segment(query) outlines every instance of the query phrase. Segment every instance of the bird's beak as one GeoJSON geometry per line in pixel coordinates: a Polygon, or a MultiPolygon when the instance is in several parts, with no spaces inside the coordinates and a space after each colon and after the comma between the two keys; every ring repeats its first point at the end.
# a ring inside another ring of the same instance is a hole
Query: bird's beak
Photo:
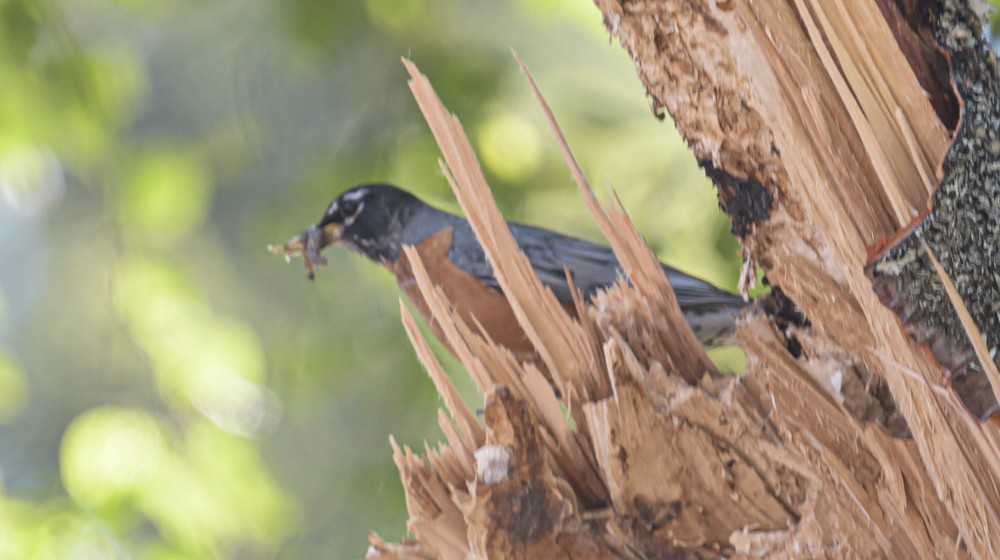
{"type": "Polygon", "coordinates": [[[322,239],[321,248],[335,243],[341,239],[343,228],[343,224],[337,223],[332,223],[325,225],[322,229],[323,234],[322,239]]]}

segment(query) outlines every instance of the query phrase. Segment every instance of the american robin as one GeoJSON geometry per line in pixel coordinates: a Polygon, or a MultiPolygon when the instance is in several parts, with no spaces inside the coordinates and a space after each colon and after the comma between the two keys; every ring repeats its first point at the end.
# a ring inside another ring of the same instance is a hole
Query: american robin
{"type": "MultiPolygon", "coordinates": [[[[388,184],[374,183],[356,186],[344,192],[330,203],[319,222],[282,246],[272,246],[271,251],[287,255],[303,253],[310,280],[313,276],[312,263],[326,264],[319,251],[328,244],[345,246],[388,268],[395,276],[398,283],[439,337],[443,339],[417,286],[402,246],[411,244],[418,252],[434,284],[440,287],[461,317],[471,326],[479,324],[493,341],[505,346],[521,358],[535,353],[503,295],[484,252],[466,219],[430,206],[408,192],[388,184]]],[[[621,274],[621,268],[610,248],[541,228],[509,222],[510,231],[541,281],[572,314],[575,310],[566,271],[571,275],[575,287],[588,299],[598,290],[611,286],[621,274]]],[[[727,344],[735,327],[735,317],[746,304],[740,296],[723,291],[700,279],[663,265],[685,317],[696,336],[708,348],[727,344]]]]}

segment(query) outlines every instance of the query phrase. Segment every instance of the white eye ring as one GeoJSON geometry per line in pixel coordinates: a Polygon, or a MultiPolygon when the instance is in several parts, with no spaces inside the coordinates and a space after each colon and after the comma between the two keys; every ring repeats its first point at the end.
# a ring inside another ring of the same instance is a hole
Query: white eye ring
{"type": "MultiPolygon", "coordinates": [[[[345,227],[353,224],[353,223],[360,214],[364,206],[364,202],[360,202],[356,204],[356,208],[351,208],[354,210],[353,214],[348,214],[342,210],[342,214],[344,217],[343,223],[345,227]]],[[[354,206],[354,202],[350,200],[350,206],[354,206]]]]}
{"type": "Polygon", "coordinates": [[[356,216],[360,211],[364,204],[355,200],[344,198],[340,205],[340,213],[346,218],[350,218],[356,216]]]}

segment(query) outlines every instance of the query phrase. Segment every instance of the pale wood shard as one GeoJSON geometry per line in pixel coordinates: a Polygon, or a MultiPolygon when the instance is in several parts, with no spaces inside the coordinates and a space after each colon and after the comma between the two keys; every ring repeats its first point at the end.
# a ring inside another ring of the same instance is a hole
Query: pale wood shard
{"type": "Polygon", "coordinates": [[[532,365],[520,366],[506,349],[482,338],[451,313],[449,305],[440,290],[432,285],[426,270],[413,248],[406,248],[411,259],[414,275],[428,302],[435,319],[448,325],[445,329],[451,343],[470,349],[470,353],[493,379],[495,384],[504,385],[518,397],[529,402],[539,419],[545,422],[540,427],[544,428],[554,446],[552,460],[562,468],[562,476],[572,481],[583,499],[590,503],[600,503],[605,499],[606,491],[596,472],[596,462],[589,444],[585,426],[579,426],[576,433],[570,430],[553,391],[539,370],[532,365]]]}
{"type": "Polygon", "coordinates": [[[447,443],[427,450],[423,459],[391,442],[406,494],[411,540],[393,546],[371,535],[372,554],[393,558],[724,558],[992,558],[1000,547],[1000,448],[995,427],[971,417],[923,353],[909,343],[896,317],[880,305],[862,271],[867,245],[924,208],[933,171],[948,143],[936,96],[926,97],[908,55],[892,45],[900,33],[874,1],[847,0],[842,6],[816,0],[763,0],[754,2],[597,0],[606,23],[636,60],[637,71],[658,106],[666,108],[719,188],[749,260],[759,263],[804,312],[811,324],[787,326],[756,310],[742,320],[736,337],[748,358],[743,377],[719,375],[689,333],[663,272],[620,206],[603,207],[591,192],[537,87],[528,79],[589,208],[613,247],[630,279],[577,304],[574,320],[537,281],[512,241],[456,117],[448,113],[427,81],[408,60],[412,88],[444,154],[443,170],[484,247],[516,316],[547,371],[482,336],[473,319],[456,314],[414,247],[404,250],[420,301],[431,313],[435,333],[455,352],[487,399],[481,422],[460,400],[406,308],[401,306],[406,331],[445,402],[438,416],[447,443]],[[508,460],[506,470],[483,479],[474,454],[485,445],[508,460]],[[892,438],[883,427],[905,433],[908,427],[913,439],[892,438]],[[874,390],[879,378],[891,399],[874,390]]]}
{"type": "Polygon", "coordinates": [[[954,539],[956,530],[941,502],[936,499],[930,479],[918,459],[913,442],[891,439],[878,427],[861,425],[837,406],[804,369],[807,365],[795,359],[783,349],[777,333],[759,316],[748,321],[739,334],[749,360],[745,384],[762,386],[750,391],[770,395],[774,412],[771,419],[779,433],[785,434],[809,459],[803,464],[818,477],[833,477],[825,486],[836,490],[824,495],[825,499],[845,500],[840,506],[856,515],[853,524],[872,525],[879,536],[889,535],[886,549],[901,557],[923,557],[954,539]],[[765,374],[759,376],[748,372],[759,367],[765,374]],[[922,492],[913,493],[912,488],[919,488],[922,492]],[[934,523],[926,524],[928,517],[934,523]]]}
{"type": "Polygon", "coordinates": [[[420,332],[415,320],[404,303],[400,299],[400,310],[403,324],[408,336],[422,363],[427,369],[429,375],[434,383],[438,393],[444,401],[450,417],[458,425],[462,446],[466,451],[473,451],[484,444],[485,438],[484,432],[475,416],[462,401],[457,391],[452,384],[420,332]]]}
{"type": "Polygon", "coordinates": [[[675,371],[690,372],[692,382],[697,381],[703,373],[719,374],[690,329],[680,309],[668,279],[658,259],[619,204],[607,210],[600,205],[560,129],[552,112],[523,61],[515,51],[514,56],[526,78],[535,98],[540,105],[567,165],[589,210],[610,243],[627,277],[634,280],[633,285],[646,301],[642,307],[659,315],[660,319],[646,324],[656,325],[660,331],[654,339],[664,341],[672,341],[673,344],[659,348],[658,356],[667,360],[666,365],[675,371]],[[684,352],[676,352],[672,350],[682,348],[684,352]]]}
{"type": "Polygon", "coordinates": [[[590,423],[602,429],[594,433],[604,476],[608,480],[612,507],[628,537],[648,558],[666,551],[692,549],[712,557],[731,549],[732,528],[754,527],[754,531],[783,530],[797,521],[796,509],[802,505],[805,482],[774,457],[782,453],[767,443],[768,433],[761,438],[760,428],[764,423],[755,408],[749,410],[731,406],[729,393],[740,384],[736,378],[727,379],[718,397],[681,381],[660,395],[645,386],[671,374],[661,371],[647,372],[622,340],[611,338],[605,345],[607,367],[614,384],[614,398],[586,405],[590,423]],[[752,457],[744,453],[749,447],[758,450],[752,457]],[[740,444],[741,439],[754,440],[753,445],[740,444]]]}
{"type": "MultiPolygon", "coordinates": [[[[444,155],[447,166],[442,162],[442,168],[485,251],[501,288],[506,295],[516,316],[557,383],[564,383],[583,372],[591,371],[598,358],[592,354],[585,334],[570,319],[549,289],[538,280],[526,258],[520,252],[502,217],[494,204],[475,155],[456,118],[445,110],[426,78],[408,60],[403,61],[411,76],[410,86],[444,155]]],[[[599,390],[585,385],[584,389],[599,390]]]]}
{"type": "Polygon", "coordinates": [[[380,536],[372,531],[369,535],[370,546],[366,558],[378,557],[381,560],[432,560],[439,557],[432,552],[428,550],[420,543],[414,540],[408,540],[398,543],[387,543],[380,536]]]}
{"type": "MultiPolygon", "coordinates": [[[[406,496],[407,509],[410,517],[407,526],[408,531],[422,544],[424,549],[435,557],[442,558],[464,558],[469,550],[465,535],[465,521],[452,493],[453,488],[448,486],[424,459],[417,457],[407,448],[400,448],[394,439],[390,437],[394,460],[401,474],[406,496]]],[[[377,543],[370,540],[371,545],[378,547],[377,543]]]]}

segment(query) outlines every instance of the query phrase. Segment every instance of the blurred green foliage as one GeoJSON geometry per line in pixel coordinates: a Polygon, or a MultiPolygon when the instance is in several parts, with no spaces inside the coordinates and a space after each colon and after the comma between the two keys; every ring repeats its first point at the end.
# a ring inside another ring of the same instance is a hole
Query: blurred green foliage
{"type": "MultiPolygon", "coordinates": [[[[369,529],[395,540],[405,535],[405,506],[387,443],[388,433],[414,448],[437,439],[436,395],[410,349],[398,319],[398,293],[388,273],[354,255],[334,251],[314,283],[263,250],[314,222],[335,195],[358,181],[393,181],[450,210],[458,209],[437,167],[437,149],[409,94],[399,56],[411,56],[467,127],[502,208],[509,217],[600,240],[509,50],[515,46],[531,67],[591,180],[603,196],[612,184],[653,247],[668,261],[733,289],[739,263],[713,191],[670,125],[655,121],[627,55],[607,36],[595,6],[580,0],[366,0],[359,2],[240,0],[181,2],[90,0],[0,0],[0,388],[0,559],[89,558],[335,558],[363,556],[369,529]]],[[[480,402],[459,365],[435,346],[472,407],[480,402]]]]}

